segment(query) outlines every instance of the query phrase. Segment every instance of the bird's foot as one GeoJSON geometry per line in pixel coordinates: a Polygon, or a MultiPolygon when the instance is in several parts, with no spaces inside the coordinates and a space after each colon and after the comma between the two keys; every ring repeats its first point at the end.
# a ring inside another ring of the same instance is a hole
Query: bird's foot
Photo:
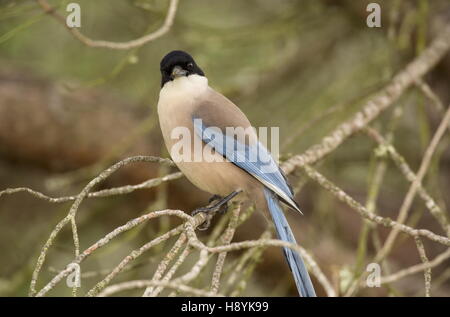
{"type": "Polygon", "coordinates": [[[219,195],[215,195],[211,196],[208,202],[210,203],[208,204],[210,204],[215,201],[221,201],[219,200],[223,199],[223,197],[219,195]]]}
{"type": "Polygon", "coordinates": [[[223,214],[227,211],[228,207],[228,202],[241,192],[241,190],[235,191],[225,197],[220,197],[222,196],[215,195],[210,198],[208,206],[195,209],[191,214],[191,216],[195,216],[197,214],[201,212],[207,215],[206,219],[204,223],[197,228],[202,231],[208,229],[211,223],[212,217],[217,213],[223,214]]]}
{"type": "MultiPolygon", "coordinates": [[[[224,197],[217,195],[213,195],[209,200],[208,208],[210,206],[214,207],[221,202],[224,198],[224,197]]],[[[222,214],[226,213],[228,209],[228,202],[227,202],[223,204],[216,210],[213,210],[213,212],[218,212],[216,213],[222,214]]]]}

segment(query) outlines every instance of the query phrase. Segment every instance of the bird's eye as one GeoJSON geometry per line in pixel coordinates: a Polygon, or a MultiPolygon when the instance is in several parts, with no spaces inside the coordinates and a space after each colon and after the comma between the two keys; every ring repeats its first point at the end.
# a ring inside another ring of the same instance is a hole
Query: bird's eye
{"type": "Polygon", "coordinates": [[[193,63],[191,62],[187,64],[188,69],[189,68],[192,68],[193,67],[193,63]]]}

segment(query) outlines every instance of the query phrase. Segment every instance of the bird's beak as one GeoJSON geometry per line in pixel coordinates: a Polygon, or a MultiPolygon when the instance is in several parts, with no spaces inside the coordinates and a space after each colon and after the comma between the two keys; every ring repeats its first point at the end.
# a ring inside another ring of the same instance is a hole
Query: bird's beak
{"type": "Polygon", "coordinates": [[[188,72],[179,66],[175,66],[172,71],[171,76],[172,79],[175,79],[179,77],[186,76],[188,72]]]}

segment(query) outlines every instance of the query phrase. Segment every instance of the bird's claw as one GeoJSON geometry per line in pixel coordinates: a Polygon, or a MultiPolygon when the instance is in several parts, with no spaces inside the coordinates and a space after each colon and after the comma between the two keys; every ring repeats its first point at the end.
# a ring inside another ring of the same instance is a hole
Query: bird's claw
{"type": "Polygon", "coordinates": [[[216,195],[212,196],[209,201],[209,206],[205,207],[198,208],[191,212],[191,216],[195,216],[197,214],[201,212],[206,214],[206,219],[204,223],[198,226],[198,230],[203,231],[208,229],[211,223],[211,219],[216,213],[223,214],[228,210],[228,202],[242,191],[236,191],[225,197],[223,197],[216,195]]]}
{"type": "Polygon", "coordinates": [[[206,219],[202,224],[197,227],[198,230],[200,231],[204,231],[208,229],[210,227],[211,223],[211,216],[208,215],[206,219]]]}
{"type": "Polygon", "coordinates": [[[222,214],[223,214],[227,211],[228,207],[229,206],[225,203],[226,204],[216,204],[211,206],[198,208],[193,211],[192,210],[191,216],[194,216],[199,213],[205,213],[206,215],[206,219],[204,223],[199,226],[198,225],[198,230],[202,231],[207,230],[210,226],[212,217],[217,213],[222,214]]]}
{"type": "Polygon", "coordinates": [[[210,204],[215,201],[219,201],[223,199],[223,197],[218,195],[214,195],[212,196],[211,196],[208,202],[210,203],[208,204],[210,204]]]}

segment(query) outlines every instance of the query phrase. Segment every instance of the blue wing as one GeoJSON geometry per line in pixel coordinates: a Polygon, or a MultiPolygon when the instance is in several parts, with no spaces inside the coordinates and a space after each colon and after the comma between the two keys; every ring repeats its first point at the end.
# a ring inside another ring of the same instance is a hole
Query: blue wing
{"type": "Polygon", "coordinates": [[[238,167],[244,170],[257,179],[276,194],[292,208],[301,213],[299,208],[293,197],[293,193],[280,169],[266,148],[259,142],[253,145],[249,146],[239,141],[232,136],[223,133],[220,129],[212,127],[208,127],[201,118],[193,117],[193,121],[195,133],[208,145],[238,167]]]}

